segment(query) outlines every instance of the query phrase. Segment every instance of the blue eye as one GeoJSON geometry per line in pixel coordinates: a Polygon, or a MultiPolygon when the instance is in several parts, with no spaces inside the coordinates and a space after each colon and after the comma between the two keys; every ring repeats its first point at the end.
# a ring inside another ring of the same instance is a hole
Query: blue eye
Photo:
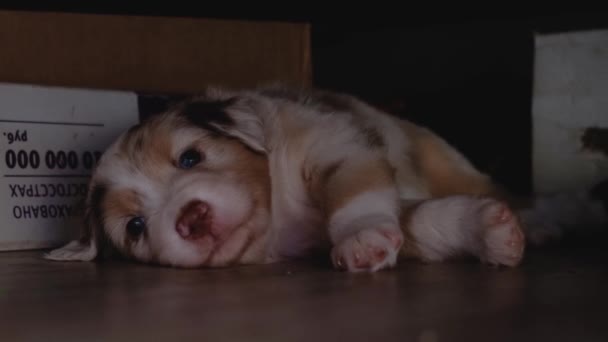
{"type": "Polygon", "coordinates": [[[135,217],[128,221],[126,228],[128,233],[128,234],[132,236],[132,237],[136,237],[142,234],[146,227],[145,223],[142,217],[135,217]]]}
{"type": "Polygon", "coordinates": [[[202,159],[201,155],[197,150],[193,149],[188,149],[180,155],[178,163],[179,167],[183,169],[189,169],[193,167],[199,163],[202,159]]]}

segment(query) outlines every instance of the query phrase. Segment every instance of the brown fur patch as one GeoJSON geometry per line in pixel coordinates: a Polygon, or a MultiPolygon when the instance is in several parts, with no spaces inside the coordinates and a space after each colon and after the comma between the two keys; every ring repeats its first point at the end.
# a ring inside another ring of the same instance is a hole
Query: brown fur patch
{"type": "Polygon", "coordinates": [[[403,122],[403,128],[411,139],[412,143],[411,151],[414,168],[426,182],[432,197],[440,197],[459,194],[478,195],[491,195],[496,193],[496,189],[490,178],[468,165],[466,160],[454,149],[431,132],[407,122],[403,122]]]}
{"type": "Polygon", "coordinates": [[[324,187],[316,191],[321,191],[326,195],[321,204],[328,216],[346,205],[357,196],[365,192],[377,190],[395,186],[394,181],[393,170],[387,161],[383,160],[378,160],[374,161],[365,161],[354,165],[346,161],[342,163],[332,172],[332,176],[328,178],[324,183],[324,187]]]}
{"type": "MultiPolygon", "coordinates": [[[[128,189],[118,189],[114,190],[109,190],[101,206],[105,217],[120,218],[127,218],[139,215],[141,208],[141,203],[139,197],[135,191],[128,189]]],[[[127,233],[125,228],[123,232],[124,236],[123,244],[125,249],[130,250],[134,241],[132,237],[127,233]]]]}
{"type": "Polygon", "coordinates": [[[335,175],[335,174],[343,163],[344,162],[343,160],[339,160],[332,163],[324,169],[321,173],[320,177],[320,182],[324,184],[335,175]]]}
{"type": "Polygon", "coordinates": [[[84,228],[80,238],[80,242],[87,243],[91,241],[95,242],[99,247],[102,237],[99,235],[103,235],[103,227],[104,219],[103,210],[101,206],[107,194],[107,189],[106,185],[93,183],[90,187],[85,209],[84,220],[84,228]]]}
{"type": "Polygon", "coordinates": [[[159,166],[172,162],[171,147],[171,138],[173,133],[177,126],[175,122],[161,118],[156,118],[147,123],[146,126],[141,126],[127,133],[121,143],[119,150],[119,157],[126,160],[129,164],[152,178],[157,179],[161,177],[159,166]]]}
{"type": "Polygon", "coordinates": [[[269,210],[271,203],[271,183],[267,163],[265,160],[263,162],[259,159],[265,159],[258,155],[259,160],[251,161],[248,166],[242,166],[239,171],[241,172],[241,177],[245,186],[249,187],[253,199],[256,204],[256,210],[269,210]]]}
{"type": "Polygon", "coordinates": [[[245,244],[233,255],[225,255],[217,260],[216,252],[224,253],[216,249],[209,258],[210,265],[220,266],[234,264],[242,262],[247,258],[251,263],[253,259],[257,262],[262,261],[265,255],[263,251],[255,256],[250,249],[256,247],[256,241],[265,238],[266,230],[269,226],[261,226],[254,230],[250,225],[251,222],[257,222],[259,218],[269,214],[271,203],[271,188],[270,175],[268,167],[268,161],[266,156],[253,151],[237,140],[219,136],[213,138],[213,143],[221,144],[226,154],[231,155],[232,162],[221,169],[217,169],[212,171],[228,174],[235,174],[242,187],[246,188],[248,193],[252,196],[253,209],[237,229],[245,229],[249,230],[248,238],[245,244]]]}
{"type": "Polygon", "coordinates": [[[231,126],[235,124],[232,118],[227,114],[226,109],[236,102],[236,98],[231,98],[227,100],[206,100],[200,99],[188,102],[187,102],[179,112],[183,116],[193,124],[200,127],[219,134],[221,131],[213,125],[218,125],[223,127],[227,126],[231,126]]]}

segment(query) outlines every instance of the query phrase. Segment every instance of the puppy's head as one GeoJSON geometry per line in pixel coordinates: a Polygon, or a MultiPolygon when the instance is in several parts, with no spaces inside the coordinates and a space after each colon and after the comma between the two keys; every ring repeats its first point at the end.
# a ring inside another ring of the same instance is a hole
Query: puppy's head
{"type": "Polygon", "coordinates": [[[258,261],[264,257],[263,246],[269,222],[270,182],[262,129],[254,114],[256,110],[247,99],[236,97],[214,97],[206,96],[185,102],[132,128],[123,134],[104,152],[91,179],[86,205],[84,233],[80,239],[50,253],[45,257],[56,260],[92,260],[108,247],[138,261],[183,267],[217,266],[258,261]]]}

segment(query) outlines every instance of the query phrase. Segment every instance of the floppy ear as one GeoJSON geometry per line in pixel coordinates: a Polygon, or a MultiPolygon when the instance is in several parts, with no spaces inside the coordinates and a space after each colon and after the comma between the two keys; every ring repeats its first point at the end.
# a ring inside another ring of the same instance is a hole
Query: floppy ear
{"type": "Polygon", "coordinates": [[[85,209],[84,220],[82,228],[81,237],[77,240],[72,241],[60,248],[51,251],[43,255],[45,259],[60,261],[92,261],[97,257],[100,251],[100,246],[101,240],[100,236],[102,229],[101,225],[103,219],[100,208],[101,202],[105,193],[105,187],[97,185],[91,187],[85,202],[85,209]]]}
{"type": "Polygon", "coordinates": [[[188,120],[196,125],[217,133],[238,139],[250,148],[258,152],[264,153],[268,152],[266,142],[263,116],[269,112],[271,107],[264,101],[252,98],[239,96],[226,99],[218,100],[204,98],[194,100],[185,104],[181,110],[181,113],[186,116],[188,120]]]}

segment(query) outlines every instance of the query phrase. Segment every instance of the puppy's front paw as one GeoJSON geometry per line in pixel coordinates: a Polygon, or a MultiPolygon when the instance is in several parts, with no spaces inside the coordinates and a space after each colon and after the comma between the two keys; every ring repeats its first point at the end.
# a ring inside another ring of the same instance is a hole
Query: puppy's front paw
{"type": "Polygon", "coordinates": [[[397,228],[372,228],[362,230],[352,235],[348,236],[333,247],[332,254],[332,260],[335,267],[339,269],[344,269],[353,272],[359,272],[363,271],[374,272],[384,268],[391,267],[396,264],[398,254],[403,242],[403,233],[397,228]]]}

